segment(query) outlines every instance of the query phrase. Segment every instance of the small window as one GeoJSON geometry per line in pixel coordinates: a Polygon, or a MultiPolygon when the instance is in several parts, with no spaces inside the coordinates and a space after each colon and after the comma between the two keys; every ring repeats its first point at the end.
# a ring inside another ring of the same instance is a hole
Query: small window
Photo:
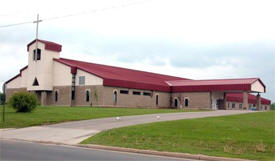
{"type": "Polygon", "coordinates": [[[189,103],[189,100],[186,98],[184,102],[185,107],[188,107],[189,103]]]}
{"type": "Polygon", "coordinates": [[[120,90],[120,93],[123,94],[129,94],[129,91],[127,90],[120,90]]]}
{"type": "Polygon", "coordinates": [[[39,86],[39,84],[37,78],[35,78],[33,84],[33,86],[39,86]]]}
{"type": "Polygon", "coordinates": [[[85,85],[85,76],[80,76],[79,79],[79,85],[85,85]]]}
{"type": "Polygon", "coordinates": [[[235,103],[232,103],[232,108],[235,108],[235,103]]]}
{"type": "Polygon", "coordinates": [[[265,110],[267,110],[267,106],[265,106],[265,110]]]}
{"type": "Polygon", "coordinates": [[[159,95],[156,95],[156,104],[158,107],[159,101],[159,95]]]}
{"type": "Polygon", "coordinates": [[[176,97],[174,100],[174,107],[178,107],[178,99],[176,97]]]}
{"type": "Polygon", "coordinates": [[[133,95],[141,95],[141,92],[137,91],[133,91],[133,95]]]}
{"type": "Polygon", "coordinates": [[[114,104],[118,103],[117,102],[117,91],[114,91],[113,98],[114,104]]]}
{"type": "Polygon", "coordinates": [[[58,102],[58,91],[55,91],[55,102],[58,102]]]}
{"type": "Polygon", "coordinates": [[[87,89],[86,94],[86,102],[89,102],[90,100],[90,93],[87,89]]]}
{"type": "Polygon", "coordinates": [[[37,49],[37,55],[36,53],[36,49],[34,49],[33,52],[33,60],[40,60],[41,58],[41,49],[37,49]]]}
{"type": "Polygon", "coordinates": [[[146,96],[150,96],[153,95],[149,92],[143,92],[143,95],[146,96]]]}
{"type": "Polygon", "coordinates": [[[239,109],[242,109],[242,104],[239,104],[239,109]]]}

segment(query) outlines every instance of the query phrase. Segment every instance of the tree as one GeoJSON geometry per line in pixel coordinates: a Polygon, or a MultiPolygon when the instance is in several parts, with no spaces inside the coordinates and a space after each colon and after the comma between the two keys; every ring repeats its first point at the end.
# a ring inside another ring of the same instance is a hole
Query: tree
{"type": "Polygon", "coordinates": [[[14,93],[8,101],[8,105],[12,107],[18,112],[30,112],[35,109],[38,105],[39,103],[37,98],[35,94],[27,92],[16,92],[18,93],[14,93]]]}
{"type": "Polygon", "coordinates": [[[275,103],[272,103],[271,106],[271,110],[275,110],[275,103]]]}

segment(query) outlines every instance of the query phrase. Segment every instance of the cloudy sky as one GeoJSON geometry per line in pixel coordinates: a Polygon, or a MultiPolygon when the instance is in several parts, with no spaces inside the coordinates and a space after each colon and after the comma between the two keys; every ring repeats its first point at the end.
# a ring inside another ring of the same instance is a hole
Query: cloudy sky
{"type": "MultiPolygon", "coordinates": [[[[44,1],[36,0],[10,0],[1,2],[0,11],[0,26],[24,22],[30,22],[36,19],[36,14],[40,13],[40,18],[44,20],[39,27],[39,38],[59,43],[63,45],[61,57],[69,58],[148,71],[195,79],[230,78],[260,77],[267,86],[267,93],[263,96],[275,101],[275,23],[274,19],[275,11],[275,0],[269,0],[115,0],[89,0],[85,1],[51,0],[44,1]]],[[[0,62],[1,66],[0,75],[0,84],[17,74],[21,68],[27,64],[27,56],[26,45],[35,38],[35,26],[32,22],[27,24],[0,28],[0,62]]]]}

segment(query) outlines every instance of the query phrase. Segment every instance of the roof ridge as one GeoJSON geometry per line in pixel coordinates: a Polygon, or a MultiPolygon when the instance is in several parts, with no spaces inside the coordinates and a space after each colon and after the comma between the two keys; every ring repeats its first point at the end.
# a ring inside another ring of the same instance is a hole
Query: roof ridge
{"type": "Polygon", "coordinates": [[[255,77],[253,78],[227,78],[229,79],[226,78],[222,79],[224,78],[220,79],[221,78],[213,79],[193,79],[195,80],[190,79],[186,80],[181,80],[184,81],[209,81],[214,80],[212,81],[219,80],[241,80],[256,79],[261,79],[256,77],[255,77]]]}
{"type": "MultiPolygon", "coordinates": [[[[96,65],[98,65],[102,66],[115,68],[119,69],[128,70],[132,71],[139,72],[147,74],[151,74],[163,76],[178,78],[178,80],[189,80],[191,79],[181,77],[168,75],[164,74],[162,74],[151,72],[140,70],[128,68],[116,66],[101,64],[95,63],[84,61],[71,59],[65,58],[60,58],[58,59],[63,59],[71,61],[75,61],[85,63],[96,65]]],[[[152,76],[148,75],[146,76],[150,76],[150,77],[152,76]]]]}

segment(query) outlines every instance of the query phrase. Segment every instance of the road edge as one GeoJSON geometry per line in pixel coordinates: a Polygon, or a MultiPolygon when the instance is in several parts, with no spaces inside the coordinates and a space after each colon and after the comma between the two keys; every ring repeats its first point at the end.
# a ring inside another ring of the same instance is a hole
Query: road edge
{"type": "Polygon", "coordinates": [[[180,152],[168,152],[164,151],[146,150],[129,148],[118,147],[101,145],[91,144],[77,144],[73,146],[96,149],[105,150],[115,151],[124,152],[134,153],[143,154],[160,156],[171,157],[187,159],[201,160],[210,161],[252,161],[252,160],[236,158],[229,158],[223,157],[211,156],[200,154],[178,153],[180,152]]]}

